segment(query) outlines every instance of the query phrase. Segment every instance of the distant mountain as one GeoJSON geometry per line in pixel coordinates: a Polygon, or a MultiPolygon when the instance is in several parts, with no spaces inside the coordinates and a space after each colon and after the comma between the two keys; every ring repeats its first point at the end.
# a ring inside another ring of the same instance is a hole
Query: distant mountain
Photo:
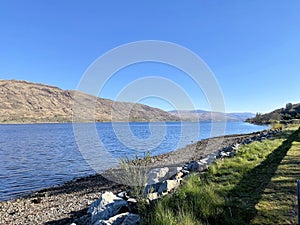
{"type": "Polygon", "coordinates": [[[248,118],[256,116],[254,115],[256,114],[246,112],[244,113],[226,113],[214,112],[202,110],[172,110],[174,111],[169,111],[169,113],[182,119],[182,120],[199,121],[210,121],[214,119],[216,121],[225,121],[223,120],[232,121],[243,121],[247,119],[248,118]]]}
{"type": "Polygon", "coordinates": [[[244,112],[240,113],[227,113],[227,114],[229,117],[234,118],[241,121],[244,121],[249,118],[253,118],[255,115],[254,113],[248,112],[244,112]]]}
{"type": "Polygon", "coordinates": [[[75,101],[74,96],[77,96],[76,101],[78,101],[79,111],[82,111],[82,118],[77,117],[77,121],[93,120],[98,121],[172,121],[176,121],[180,119],[178,117],[162,110],[145,105],[125,102],[117,102],[107,99],[100,98],[75,91],[67,90],[63,90],[57,87],[47,85],[14,80],[0,80],[0,123],[26,123],[49,122],[68,122],[72,121],[73,106],[75,101]],[[95,110],[91,111],[87,110],[87,105],[92,103],[95,105],[95,110]],[[89,119],[86,119],[85,115],[89,115],[89,119]],[[79,101],[80,99],[85,101],[79,101]]]}
{"type": "Polygon", "coordinates": [[[257,124],[268,124],[276,121],[284,123],[293,122],[293,120],[299,120],[300,118],[300,103],[296,104],[289,103],[283,108],[277,109],[269,113],[263,114],[259,113],[258,112],[254,118],[251,118],[247,119],[247,122],[249,122],[257,124]]]}

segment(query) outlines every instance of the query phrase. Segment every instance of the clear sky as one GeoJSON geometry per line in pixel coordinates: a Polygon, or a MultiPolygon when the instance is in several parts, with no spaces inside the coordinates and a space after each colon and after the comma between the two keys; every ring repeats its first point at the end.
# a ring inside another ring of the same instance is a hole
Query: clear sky
{"type": "MultiPolygon", "coordinates": [[[[212,70],[222,90],[228,112],[238,111],[267,112],[284,105],[289,102],[296,103],[300,102],[300,1],[267,0],[205,1],[197,0],[183,1],[165,0],[139,1],[89,0],[85,1],[67,0],[25,0],[0,0],[0,79],[16,79],[49,84],[65,89],[75,89],[85,71],[92,62],[109,50],[125,43],[143,40],[162,40],[176,43],[189,49],[201,57],[212,70]]],[[[118,92],[129,83],[141,77],[154,75],[168,78],[177,83],[189,93],[197,108],[209,109],[193,83],[186,75],[175,69],[164,65],[153,65],[149,64],[130,66],[112,77],[100,94],[101,97],[115,99],[118,92]]],[[[154,99],[145,99],[143,103],[169,110],[169,105],[154,99]]]]}

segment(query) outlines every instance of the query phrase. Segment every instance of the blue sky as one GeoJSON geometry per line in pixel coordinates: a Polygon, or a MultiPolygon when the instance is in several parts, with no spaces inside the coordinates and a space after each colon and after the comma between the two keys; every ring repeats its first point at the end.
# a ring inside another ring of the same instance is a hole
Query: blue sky
{"type": "MultiPolygon", "coordinates": [[[[213,72],[222,90],[228,112],[238,111],[267,112],[291,102],[296,103],[300,102],[300,93],[299,89],[300,79],[300,1],[278,1],[274,0],[256,1],[201,1],[197,0],[185,1],[158,0],[146,1],[106,1],[44,0],[11,1],[1,0],[0,5],[0,79],[17,79],[54,85],[64,89],[76,89],[82,76],[91,63],[106,52],[120,45],[135,41],[148,40],[162,40],[176,43],[189,49],[201,57],[213,72]]],[[[148,63],[144,65],[131,66],[114,75],[100,93],[101,97],[115,99],[119,91],[129,83],[145,76],[158,76],[165,77],[179,84],[189,95],[197,108],[210,109],[205,97],[185,74],[168,66],[148,63]]],[[[173,108],[165,102],[150,98],[141,102],[168,110],[173,108]]]]}

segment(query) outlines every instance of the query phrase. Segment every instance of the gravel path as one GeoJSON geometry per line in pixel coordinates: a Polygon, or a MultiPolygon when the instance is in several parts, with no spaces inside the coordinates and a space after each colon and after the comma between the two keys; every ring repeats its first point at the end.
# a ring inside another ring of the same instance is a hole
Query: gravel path
{"type": "MultiPolygon", "coordinates": [[[[78,218],[85,214],[88,206],[94,201],[99,198],[100,194],[105,191],[109,190],[115,193],[125,189],[125,187],[108,180],[101,175],[96,175],[78,179],[53,188],[48,188],[21,198],[3,202],[0,202],[0,225],[17,224],[28,224],[32,225],[37,224],[58,225],[63,224],[69,224],[76,218],[78,218]]],[[[176,151],[157,156],[151,158],[151,166],[165,166],[178,165],[182,166],[186,163],[201,158],[210,153],[215,152],[219,149],[252,137],[257,135],[259,133],[251,133],[253,134],[237,135],[231,135],[203,140],[176,151]]]]}

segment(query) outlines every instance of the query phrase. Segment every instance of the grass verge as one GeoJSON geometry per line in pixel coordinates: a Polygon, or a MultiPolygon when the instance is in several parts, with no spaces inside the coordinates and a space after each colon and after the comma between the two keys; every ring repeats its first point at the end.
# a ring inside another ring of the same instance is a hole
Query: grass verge
{"type": "Polygon", "coordinates": [[[297,215],[295,212],[296,206],[296,180],[300,178],[300,171],[298,167],[300,146],[299,140],[300,129],[295,131],[295,128],[283,131],[278,135],[270,140],[266,140],[262,142],[256,142],[240,147],[235,157],[222,160],[218,160],[215,164],[211,165],[209,171],[203,174],[193,175],[172,195],[166,197],[157,202],[150,205],[143,215],[145,224],[167,225],[180,224],[190,225],[199,224],[296,224],[297,215]]]}

